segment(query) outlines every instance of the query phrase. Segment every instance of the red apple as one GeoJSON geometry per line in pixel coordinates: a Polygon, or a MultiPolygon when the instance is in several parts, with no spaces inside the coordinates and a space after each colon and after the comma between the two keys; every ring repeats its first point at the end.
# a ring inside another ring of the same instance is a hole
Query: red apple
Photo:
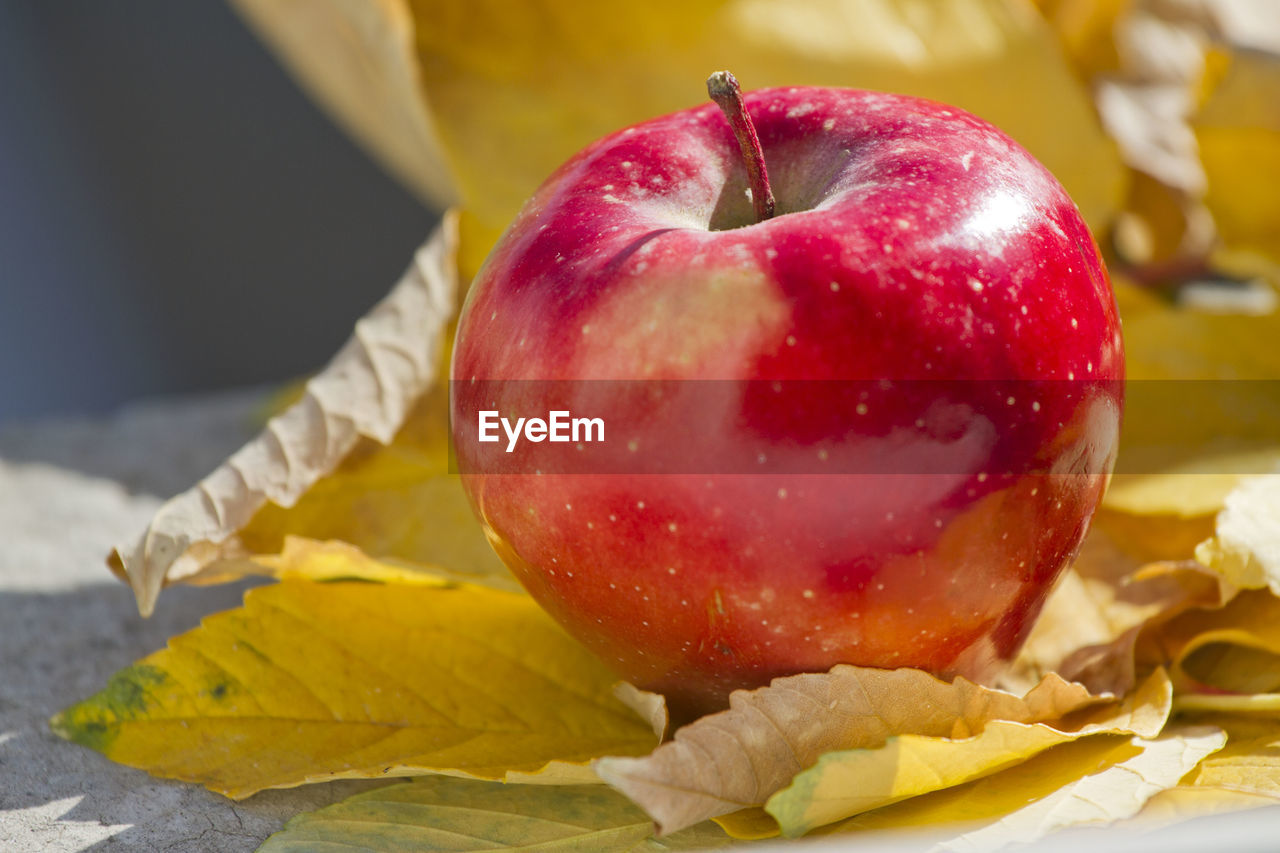
{"type": "Polygon", "coordinates": [[[986,679],[1015,653],[1059,573],[1078,551],[1114,460],[1121,411],[1122,341],[1109,280],[1087,226],[1065,191],[1045,168],[997,128],[955,107],[898,95],[829,88],[782,88],[746,94],[777,203],[771,217],[749,130],[710,104],[629,127],[586,148],[545,181],[502,237],[471,287],[459,324],[452,365],[452,427],[463,484],[495,549],[540,605],[623,675],[692,713],[723,706],[729,690],[766,684],[772,677],[849,663],[986,679]],[[478,413],[545,418],[553,409],[604,421],[604,442],[540,443],[478,440],[478,413]]]}

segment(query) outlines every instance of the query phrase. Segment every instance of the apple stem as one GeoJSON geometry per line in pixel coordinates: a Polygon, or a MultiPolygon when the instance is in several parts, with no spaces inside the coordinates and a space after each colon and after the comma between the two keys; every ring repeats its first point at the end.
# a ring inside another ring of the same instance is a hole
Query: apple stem
{"type": "Polygon", "coordinates": [[[747,110],[738,80],[729,71],[719,71],[710,75],[707,81],[708,95],[722,110],[737,140],[747,172],[757,222],[761,222],[774,216],[775,202],[768,176],[763,153],[755,127],[747,110]]]}

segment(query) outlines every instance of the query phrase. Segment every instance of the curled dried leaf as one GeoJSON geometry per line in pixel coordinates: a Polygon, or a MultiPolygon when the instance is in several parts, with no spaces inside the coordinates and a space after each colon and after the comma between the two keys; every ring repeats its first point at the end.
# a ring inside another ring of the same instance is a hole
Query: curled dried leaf
{"type": "Polygon", "coordinates": [[[197,485],[165,503],[136,542],[117,547],[111,564],[132,586],[141,612],[149,615],[165,583],[191,578],[219,558],[242,556],[246,551],[235,536],[267,502],[289,507],[317,481],[334,470],[363,437],[384,443],[391,441],[416,403],[436,379],[448,321],[454,316],[457,291],[455,254],[457,237],[456,217],[449,214],[415,256],[412,265],[390,294],[357,323],[353,336],[321,373],[308,382],[303,399],[269,421],[264,430],[197,485]]]}
{"type": "Polygon", "coordinates": [[[976,685],[962,678],[948,683],[915,669],[882,670],[840,665],[828,673],[778,678],[769,687],[731,694],[729,710],[704,717],[677,731],[674,738],[644,758],[607,758],[593,763],[598,776],[650,812],[662,833],[673,832],[709,818],[760,805],[828,751],[879,747],[895,735],[916,734],[931,737],[967,738],[980,732],[994,719],[1032,724],[1059,719],[1071,712],[1105,700],[1052,674],[1021,696],[976,685]]]}

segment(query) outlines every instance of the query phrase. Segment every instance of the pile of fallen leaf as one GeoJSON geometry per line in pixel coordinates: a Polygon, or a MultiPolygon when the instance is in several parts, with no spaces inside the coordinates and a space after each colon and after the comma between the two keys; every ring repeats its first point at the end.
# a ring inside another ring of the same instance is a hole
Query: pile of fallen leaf
{"type": "Polygon", "coordinates": [[[166,504],[137,542],[118,548],[111,562],[149,614],[163,585],[269,574],[279,579],[114,677],[103,691],[55,717],[54,730],[119,762],[242,798],[261,790],[343,778],[417,777],[296,818],[262,849],[304,849],[313,841],[372,849],[455,849],[460,836],[491,848],[631,849],[658,831],[669,849],[717,847],[765,837],[929,827],[969,850],[1034,839],[1063,826],[1136,819],[1147,824],[1280,802],[1280,405],[1272,381],[1280,377],[1280,12],[1272,0],[946,0],[925,4],[870,0],[654,0],[641,4],[418,0],[368,2],[235,0],[311,92],[392,170],[434,204],[455,205],[387,298],[359,323],[350,342],[258,436],[201,483],[166,504]],[[749,86],[816,84],[888,89],[950,101],[1001,125],[1052,169],[1076,199],[1109,255],[1124,324],[1131,382],[1119,471],[1081,556],[1061,581],[1014,668],[999,685],[942,682],[919,671],[838,667],[733,695],[731,708],[670,733],[663,700],[617,680],[524,595],[490,550],[449,467],[443,363],[461,290],[502,227],[545,174],[583,144],[622,125],[698,102],[707,71],[731,66],[749,86]]]}

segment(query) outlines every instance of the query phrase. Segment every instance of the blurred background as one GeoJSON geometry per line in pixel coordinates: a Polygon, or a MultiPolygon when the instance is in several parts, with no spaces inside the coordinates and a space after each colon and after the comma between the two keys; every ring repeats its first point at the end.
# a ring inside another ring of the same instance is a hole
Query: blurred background
{"type": "Polygon", "coordinates": [[[385,174],[312,104],[223,0],[110,0],[6,0],[0,4],[0,422],[46,416],[104,412],[135,398],[281,382],[319,368],[346,339],[356,318],[386,293],[434,222],[434,215],[385,174]]]}

